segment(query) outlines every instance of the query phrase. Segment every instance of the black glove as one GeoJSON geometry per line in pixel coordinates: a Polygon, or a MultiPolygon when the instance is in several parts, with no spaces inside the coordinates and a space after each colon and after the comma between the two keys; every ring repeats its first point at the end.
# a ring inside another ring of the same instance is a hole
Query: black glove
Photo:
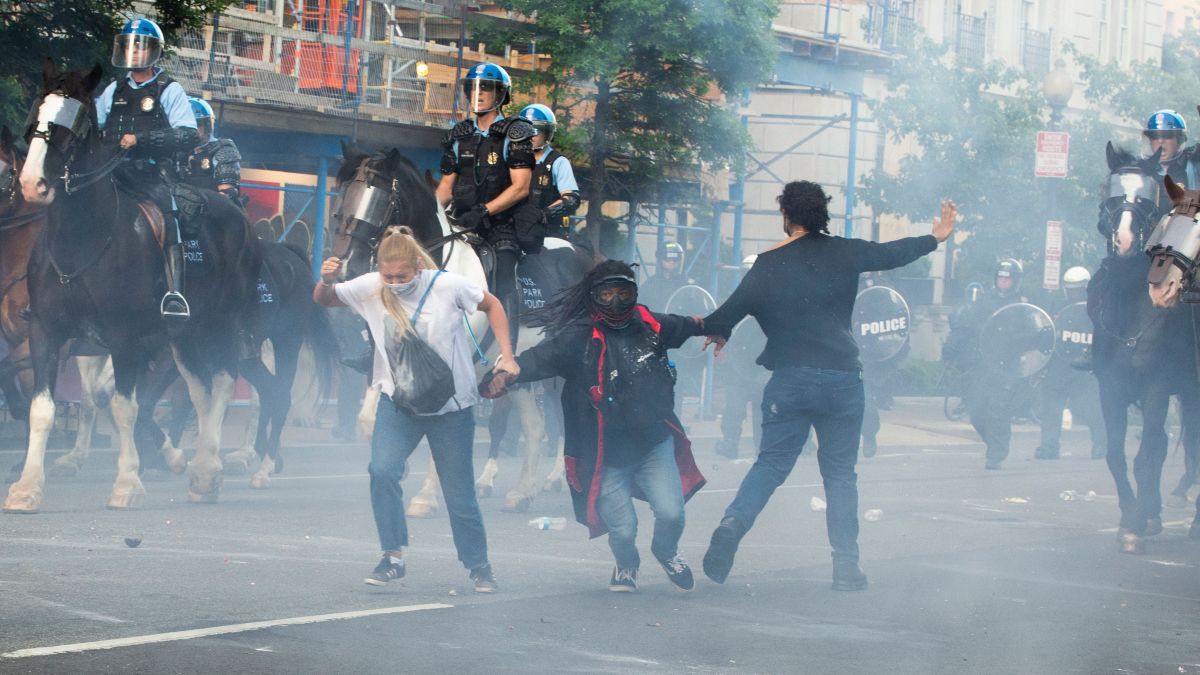
{"type": "Polygon", "coordinates": [[[483,205],[478,205],[463,214],[457,219],[458,224],[462,227],[469,230],[475,230],[479,228],[483,225],[488,214],[487,208],[483,205]]]}

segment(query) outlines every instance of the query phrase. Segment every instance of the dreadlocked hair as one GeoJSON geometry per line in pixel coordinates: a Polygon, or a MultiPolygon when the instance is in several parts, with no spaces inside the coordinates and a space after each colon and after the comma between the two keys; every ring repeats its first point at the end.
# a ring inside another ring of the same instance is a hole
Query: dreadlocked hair
{"type": "MultiPolygon", "coordinates": [[[[423,270],[437,270],[437,265],[428,253],[415,238],[411,229],[406,226],[390,226],[385,232],[378,246],[376,256],[379,263],[402,261],[409,263],[418,274],[423,270]]],[[[402,335],[414,330],[409,317],[396,295],[381,279],[379,294],[384,307],[400,329],[402,335]]]]}
{"type": "Polygon", "coordinates": [[[536,327],[544,327],[544,332],[550,336],[556,335],[582,319],[589,319],[592,313],[592,287],[599,281],[610,276],[625,276],[636,278],[633,267],[623,261],[610,259],[597,264],[575,285],[564,289],[552,297],[544,306],[522,314],[523,319],[528,318],[529,325],[536,327]]]}
{"type": "Polygon", "coordinates": [[[831,197],[827,196],[819,184],[809,181],[794,181],[785,185],[784,191],[777,199],[788,223],[801,227],[809,233],[819,232],[828,233],[829,216],[828,207],[831,197]]]}

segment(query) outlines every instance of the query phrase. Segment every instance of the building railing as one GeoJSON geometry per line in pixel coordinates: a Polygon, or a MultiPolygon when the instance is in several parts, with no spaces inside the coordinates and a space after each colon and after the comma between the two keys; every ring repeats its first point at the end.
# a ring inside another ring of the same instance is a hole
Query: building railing
{"type": "Polygon", "coordinates": [[[1031,80],[1042,80],[1049,71],[1051,54],[1051,35],[1049,31],[1042,31],[1026,28],[1023,32],[1021,58],[1022,66],[1031,80]]]}
{"type": "Polygon", "coordinates": [[[870,4],[867,25],[868,41],[886,51],[893,51],[914,35],[917,29],[914,0],[879,0],[870,4]]]}
{"type": "Polygon", "coordinates": [[[977,67],[982,66],[986,58],[986,36],[987,16],[975,16],[967,14],[956,13],[955,50],[959,64],[970,67],[977,67]]]}

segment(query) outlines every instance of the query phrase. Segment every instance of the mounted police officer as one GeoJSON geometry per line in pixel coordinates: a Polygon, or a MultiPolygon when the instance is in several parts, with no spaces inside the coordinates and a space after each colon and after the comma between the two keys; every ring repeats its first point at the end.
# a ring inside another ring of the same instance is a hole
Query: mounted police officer
{"type": "Polygon", "coordinates": [[[684,264],[685,256],[683,246],[676,242],[668,242],[656,251],[656,272],[642,283],[640,293],[646,306],[656,311],[665,311],[666,304],[676,290],[688,284],[688,280],[684,277],[684,264]]]}
{"type": "MultiPolygon", "coordinates": [[[[1180,114],[1172,110],[1158,110],[1150,116],[1143,131],[1143,136],[1148,143],[1149,151],[1148,155],[1152,155],[1161,149],[1160,164],[1160,176],[1170,175],[1175,182],[1190,189],[1197,189],[1200,185],[1200,149],[1195,145],[1183,147],[1187,140],[1186,123],[1180,114]]],[[[1163,215],[1171,209],[1172,203],[1164,197],[1161,201],[1158,216],[1163,215]]]]}
{"type": "Polygon", "coordinates": [[[216,137],[214,115],[211,106],[204,100],[193,97],[189,99],[197,124],[198,144],[187,157],[184,166],[184,178],[187,183],[195,187],[219,192],[240,205],[240,153],[232,140],[216,137]]]}
{"type": "Polygon", "coordinates": [[[950,334],[943,348],[943,359],[964,374],[964,399],[968,409],[971,423],[987,447],[986,469],[999,469],[1002,462],[1008,455],[1011,438],[1011,424],[1017,402],[1015,382],[1005,373],[999,372],[999,365],[979,351],[980,339],[985,323],[1003,306],[1024,301],[1019,292],[1024,269],[1019,261],[1009,258],[997,263],[993,280],[993,288],[965,306],[951,322],[950,334]]]}
{"type": "Polygon", "coordinates": [[[462,89],[474,118],[458,122],[443,140],[442,177],[437,189],[437,199],[459,226],[476,232],[495,252],[491,275],[492,291],[500,300],[509,319],[511,335],[514,345],[517,337],[520,297],[516,276],[516,267],[523,252],[534,253],[541,249],[545,228],[542,213],[529,200],[534,162],[533,139],[537,131],[528,121],[519,117],[505,118],[502,113],[503,106],[509,103],[512,81],[505,69],[493,63],[480,63],[470,69],[462,81],[462,89]]]}
{"type": "Polygon", "coordinates": [[[530,122],[537,132],[532,141],[535,163],[529,201],[545,215],[548,236],[566,238],[569,233],[568,218],[576,212],[580,204],[579,188],[569,159],[552,148],[550,143],[554,136],[557,128],[556,116],[550,108],[541,104],[532,104],[521,110],[519,117],[530,122]]]}
{"type": "Polygon", "coordinates": [[[1091,275],[1085,267],[1076,266],[1068,269],[1063,275],[1063,293],[1057,299],[1056,305],[1047,308],[1055,311],[1056,348],[1047,366],[1047,375],[1042,381],[1039,393],[1039,419],[1041,427],[1040,442],[1034,458],[1051,460],[1060,458],[1063,411],[1069,405],[1073,418],[1088,425],[1092,443],[1091,455],[1093,459],[1104,458],[1106,449],[1105,432],[1100,407],[1098,383],[1092,375],[1072,370],[1072,362],[1092,343],[1092,324],[1085,307],[1086,291],[1091,275]]]}
{"type": "Polygon", "coordinates": [[[196,146],[196,119],[183,87],[156,65],[162,55],[163,33],[151,19],[139,18],[127,22],[115,38],[111,61],[114,66],[130,70],[125,77],[109,84],[96,100],[98,121],[107,141],[128,152],[130,160],[121,172],[130,187],[141,190],[158,205],[167,220],[166,263],[167,291],[159,304],[163,317],[184,319],[190,317],[190,309],[183,295],[183,255],[174,188],[174,158],[196,146]]]}

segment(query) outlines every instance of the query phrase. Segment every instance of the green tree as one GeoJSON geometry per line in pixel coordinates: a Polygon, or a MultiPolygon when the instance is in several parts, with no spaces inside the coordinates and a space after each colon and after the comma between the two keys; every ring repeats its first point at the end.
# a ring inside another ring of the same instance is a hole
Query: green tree
{"type": "MultiPolygon", "coordinates": [[[[4,58],[0,60],[0,122],[16,129],[23,123],[30,101],[40,90],[43,59],[51,58],[62,68],[84,68],[98,62],[108,68],[113,37],[128,17],[136,16],[133,0],[35,0],[31,2],[0,2],[0,45],[4,46],[4,58]]],[[[168,45],[183,30],[200,26],[214,13],[224,8],[230,0],[155,0],[152,15],[163,29],[168,45]]]]}
{"type": "Polygon", "coordinates": [[[776,0],[500,0],[501,7],[535,19],[528,24],[478,21],[473,34],[491,44],[536,43],[538,52],[551,56],[548,70],[531,74],[517,85],[527,92],[544,85],[551,91],[551,105],[561,112],[560,126],[566,129],[561,145],[587,163],[591,178],[582,195],[588,200],[588,230],[598,237],[601,206],[613,187],[608,173],[614,169],[626,175],[621,183],[648,188],[649,195],[663,177],[703,162],[711,166],[728,166],[741,161],[749,139],[718,93],[728,99],[769,78],[775,62],[775,44],[769,25],[777,11],[776,0]]]}
{"type": "Polygon", "coordinates": [[[889,96],[871,104],[877,120],[893,140],[912,139],[921,149],[903,159],[895,175],[877,169],[866,179],[863,197],[878,214],[897,214],[918,222],[933,219],[941,198],[955,199],[962,218],[960,230],[970,235],[963,243],[954,273],[957,282],[990,282],[995,261],[1008,256],[1024,262],[1028,291],[1036,291],[1042,279],[1045,225],[1048,220],[1064,220],[1063,269],[1079,263],[1094,268],[1105,251],[1105,240],[1096,230],[1100,186],[1107,172],[1103,149],[1108,139],[1129,139],[1129,133],[1101,120],[1095,113],[1063,121],[1062,128],[1071,134],[1070,163],[1066,180],[1034,177],[1036,134],[1047,128],[1049,107],[1041,90],[1041,81],[1030,81],[1023,72],[992,62],[976,69],[960,68],[947,58],[945,48],[923,38],[906,46],[892,70],[889,96]]]}

